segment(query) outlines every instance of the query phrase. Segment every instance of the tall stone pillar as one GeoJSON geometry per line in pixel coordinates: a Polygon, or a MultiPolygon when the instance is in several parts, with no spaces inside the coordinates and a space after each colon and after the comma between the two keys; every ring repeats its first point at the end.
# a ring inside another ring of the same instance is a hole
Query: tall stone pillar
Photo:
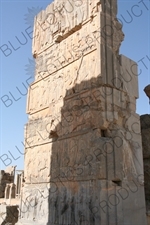
{"type": "Polygon", "coordinates": [[[36,16],[34,27],[33,52],[36,62],[35,81],[31,84],[28,95],[27,111],[29,118],[25,131],[25,183],[22,195],[19,224],[54,225],[139,225],[147,225],[143,181],[143,165],[139,116],[136,113],[136,101],[138,93],[137,66],[135,62],[119,54],[119,48],[124,36],[116,17],[117,11],[117,0],[76,0],[56,0],[36,16]]]}

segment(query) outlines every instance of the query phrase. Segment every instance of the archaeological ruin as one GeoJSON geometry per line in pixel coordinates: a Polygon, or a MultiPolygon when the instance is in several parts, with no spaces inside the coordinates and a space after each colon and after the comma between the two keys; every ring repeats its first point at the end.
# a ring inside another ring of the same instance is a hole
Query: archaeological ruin
{"type": "Polygon", "coordinates": [[[3,225],[14,225],[17,223],[19,215],[19,206],[21,198],[21,190],[23,185],[22,185],[24,181],[23,176],[24,178],[23,171],[19,170],[16,169],[16,166],[9,166],[4,170],[0,170],[0,224],[3,225]]]}
{"type": "Polygon", "coordinates": [[[150,148],[148,136],[150,131],[150,115],[139,116],[136,112],[136,101],[139,97],[138,86],[137,65],[134,61],[119,53],[119,49],[124,37],[121,25],[117,19],[117,0],[55,0],[35,17],[32,52],[36,62],[35,79],[28,90],[27,106],[28,122],[25,127],[25,170],[17,177],[17,184],[6,185],[0,193],[4,199],[0,204],[1,210],[5,211],[5,216],[0,224],[34,225],[150,225],[150,177],[150,148]],[[12,222],[8,219],[7,208],[12,206],[18,209],[18,215],[11,212],[12,222]],[[11,195],[9,191],[14,186],[14,197],[20,201],[10,203],[11,195]],[[10,198],[8,203],[5,198],[10,198]],[[16,197],[16,189],[18,194],[16,197]]]}

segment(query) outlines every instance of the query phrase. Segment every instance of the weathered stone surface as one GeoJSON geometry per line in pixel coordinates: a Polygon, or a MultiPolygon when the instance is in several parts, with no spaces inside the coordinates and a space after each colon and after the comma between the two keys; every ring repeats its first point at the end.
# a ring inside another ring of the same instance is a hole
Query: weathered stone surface
{"type": "Polygon", "coordinates": [[[135,62],[119,54],[119,48],[124,36],[116,17],[117,11],[117,1],[104,0],[66,1],[55,0],[45,11],[40,12],[35,19],[33,47],[33,54],[36,60],[35,80],[30,87],[28,96],[27,109],[29,120],[25,129],[25,180],[20,207],[20,215],[19,224],[54,225],[98,225],[102,224],[117,225],[147,225],[143,181],[143,159],[140,126],[140,119],[136,112],[136,101],[138,93],[137,66],[135,62]]]}
{"type": "Polygon", "coordinates": [[[69,36],[74,33],[78,30],[81,29],[81,25],[91,20],[95,16],[97,16],[97,12],[100,11],[101,5],[100,7],[100,2],[97,0],[73,1],[75,0],[67,1],[60,1],[56,0],[51,4],[49,5],[45,11],[41,11],[37,16],[35,20],[35,25],[33,47],[33,55],[38,55],[52,45],[56,43],[58,43],[65,39],[69,36]]]}
{"type": "Polygon", "coordinates": [[[5,189],[7,182],[8,184],[13,182],[14,176],[9,173],[6,172],[8,171],[0,170],[0,198],[4,198],[5,193],[5,189]]]}
{"type": "Polygon", "coordinates": [[[61,181],[57,182],[51,182],[50,186],[45,184],[26,185],[24,191],[24,196],[26,200],[22,205],[22,224],[26,224],[26,220],[30,224],[36,224],[36,220],[33,218],[37,218],[38,224],[45,224],[48,220],[50,224],[105,224],[107,220],[111,225],[116,224],[132,224],[129,222],[134,221],[138,225],[142,224],[143,219],[140,215],[145,213],[144,204],[144,192],[142,191],[143,187],[137,181],[123,182],[121,186],[119,186],[113,182],[104,180],[95,180],[75,182],[73,181],[61,181]],[[140,206],[139,214],[137,214],[136,208],[138,203],[140,206]],[[139,191],[141,194],[139,197],[139,191]],[[117,214],[115,213],[117,208],[117,214]],[[132,210],[132,214],[130,213],[132,210]]]}
{"type": "Polygon", "coordinates": [[[133,97],[137,98],[139,97],[138,84],[138,77],[137,64],[132,60],[122,55],[120,57],[120,62],[122,67],[121,68],[121,77],[123,81],[123,90],[124,88],[125,92],[128,92],[129,96],[133,96],[133,97]]]}
{"type": "Polygon", "coordinates": [[[17,223],[18,219],[18,214],[19,214],[18,210],[18,206],[10,206],[2,204],[1,206],[0,204],[0,224],[3,225],[9,224],[14,225],[17,223]]]}
{"type": "Polygon", "coordinates": [[[150,115],[148,114],[144,115],[143,114],[140,118],[141,120],[141,124],[142,142],[143,149],[144,165],[144,174],[145,182],[144,187],[145,185],[145,191],[146,203],[147,211],[150,211],[150,115]]]}

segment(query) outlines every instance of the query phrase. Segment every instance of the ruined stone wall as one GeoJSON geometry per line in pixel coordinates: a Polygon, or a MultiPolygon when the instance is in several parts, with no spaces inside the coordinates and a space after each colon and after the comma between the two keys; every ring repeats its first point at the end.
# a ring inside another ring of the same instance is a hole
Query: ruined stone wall
{"type": "Polygon", "coordinates": [[[14,176],[10,174],[5,172],[4,170],[0,170],[0,198],[4,198],[5,192],[6,184],[13,183],[14,180],[14,176]]]}
{"type": "Polygon", "coordinates": [[[40,12],[35,19],[33,46],[33,54],[36,60],[35,80],[29,89],[27,107],[29,118],[25,131],[26,146],[25,151],[25,181],[20,208],[20,215],[19,224],[54,225],[98,225],[102,224],[117,225],[146,225],[146,216],[143,181],[143,165],[139,116],[135,113],[138,94],[137,69],[136,63],[126,57],[119,54],[119,48],[124,35],[121,30],[121,26],[116,18],[117,10],[117,1],[104,0],[66,1],[56,0],[44,10],[40,12]]]}

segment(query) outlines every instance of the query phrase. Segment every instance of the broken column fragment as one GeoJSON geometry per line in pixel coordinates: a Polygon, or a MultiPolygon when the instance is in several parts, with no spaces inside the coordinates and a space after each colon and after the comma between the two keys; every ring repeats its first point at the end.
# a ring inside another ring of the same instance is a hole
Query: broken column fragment
{"type": "Polygon", "coordinates": [[[35,80],[29,89],[27,107],[29,118],[25,131],[25,137],[30,145],[25,145],[25,181],[20,208],[20,218],[18,224],[33,224],[40,225],[53,224],[64,225],[68,224],[81,225],[97,225],[102,224],[117,225],[147,225],[143,180],[143,156],[142,151],[139,115],[136,114],[136,101],[138,94],[137,67],[136,63],[124,56],[119,54],[119,48],[124,37],[121,26],[116,17],[117,11],[117,1],[104,0],[66,1],[56,0],[45,9],[39,13],[35,19],[33,46],[32,51],[36,61],[35,80]]]}
{"type": "Polygon", "coordinates": [[[147,85],[144,89],[145,94],[146,94],[149,99],[149,105],[150,103],[150,85],[147,85]]]}
{"type": "Polygon", "coordinates": [[[0,170],[0,198],[4,198],[5,194],[5,191],[6,185],[11,183],[14,182],[14,173],[10,171],[7,167],[5,171],[4,170],[0,170]]]}

